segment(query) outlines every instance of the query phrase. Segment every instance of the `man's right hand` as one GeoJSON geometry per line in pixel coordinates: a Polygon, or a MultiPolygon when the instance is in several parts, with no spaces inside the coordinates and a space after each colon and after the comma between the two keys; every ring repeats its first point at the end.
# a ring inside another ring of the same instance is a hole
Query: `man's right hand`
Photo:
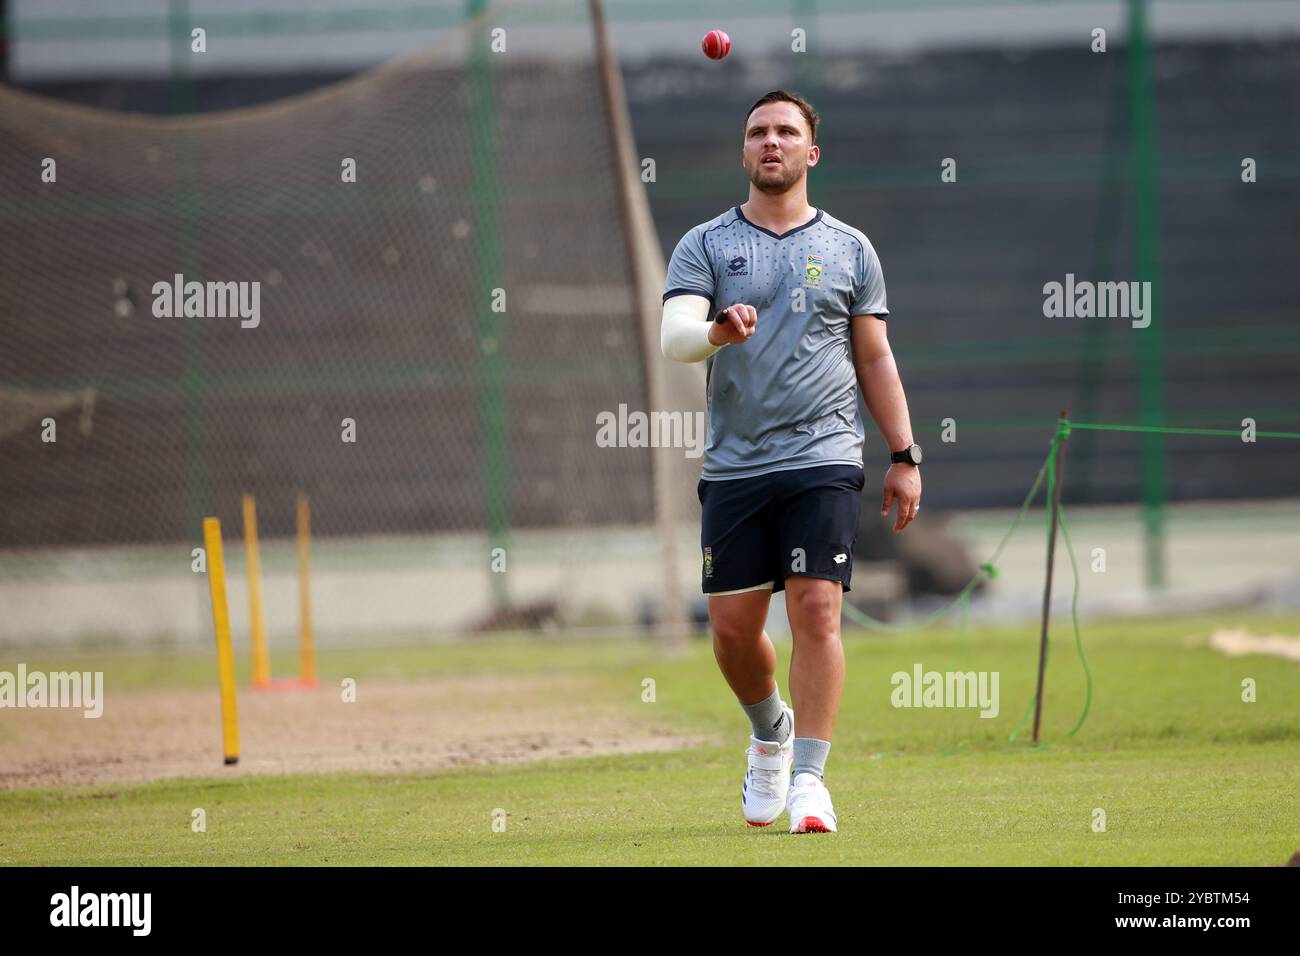
{"type": "Polygon", "coordinates": [[[721,312],[722,319],[716,317],[708,334],[708,341],[715,346],[731,344],[740,344],[748,340],[754,333],[757,321],[757,312],[753,306],[738,304],[729,307],[721,312]]]}

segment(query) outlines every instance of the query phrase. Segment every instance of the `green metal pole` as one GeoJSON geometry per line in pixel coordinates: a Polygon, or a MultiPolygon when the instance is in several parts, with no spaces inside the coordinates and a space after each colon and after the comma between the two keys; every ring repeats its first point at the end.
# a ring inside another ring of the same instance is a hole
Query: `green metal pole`
{"type": "MultiPolygon", "coordinates": [[[[1124,138],[1127,134],[1126,80],[1121,74],[1108,96],[1105,125],[1105,143],[1098,183],[1099,193],[1098,218],[1094,236],[1093,274],[1100,279],[1114,276],[1117,245],[1123,227],[1124,194],[1128,187],[1124,138]]],[[[1084,342],[1081,377],[1073,405],[1077,417],[1085,421],[1092,420],[1101,404],[1101,390],[1108,359],[1115,342],[1112,332],[1118,332],[1111,322],[1088,322],[1083,325],[1084,342]]],[[[1076,501],[1086,502],[1092,499],[1096,466],[1094,433],[1085,430],[1075,437],[1075,454],[1072,458],[1072,481],[1076,501]]]]}
{"type": "MultiPolygon", "coordinates": [[[[200,531],[204,516],[213,511],[207,462],[206,401],[207,385],[203,345],[203,320],[176,315],[173,320],[180,323],[183,363],[181,383],[185,414],[186,472],[185,527],[200,531]]],[[[195,172],[194,147],[191,130],[180,130],[176,142],[176,207],[178,218],[178,265],[185,282],[202,281],[198,221],[202,207],[202,196],[195,172]]],[[[188,0],[170,0],[169,16],[172,62],[171,111],[177,115],[193,115],[196,110],[191,64],[191,25],[188,0]]],[[[171,275],[158,278],[172,279],[171,275]]]]}
{"type": "Polygon", "coordinates": [[[805,38],[807,45],[805,52],[795,54],[797,66],[798,92],[815,105],[821,90],[821,60],[820,51],[814,48],[814,28],[817,16],[817,0],[791,0],[791,11],[795,27],[803,28],[806,32],[805,38]]]}
{"type": "MultiPolygon", "coordinates": [[[[1147,0],[1129,0],[1129,40],[1128,49],[1133,205],[1138,281],[1150,283],[1151,297],[1147,302],[1149,326],[1136,330],[1140,384],[1139,406],[1141,424],[1151,426],[1165,425],[1163,357],[1163,329],[1160,311],[1159,228],[1159,177],[1155,122],[1155,94],[1152,76],[1152,54],[1147,29],[1147,0]]],[[[1141,448],[1141,490],[1145,536],[1146,583],[1149,589],[1165,587],[1164,520],[1167,494],[1166,475],[1167,453],[1165,437],[1157,432],[1143,433],[1141,448]]]]}
{"type": "MultiPolygon", "coordinates": [[[[500,285],[500,242],[498,212],[497,161],[495,128],[496,112],[492,82],[490,23],[473,23],[468,77],[469,117],[473,176],[471,193],[474,211],[473,236],[477,282],[475,305],[478,312],[479,352],[480,416],[484,446],[483,475],[485,518],[490,550],[499,547],[507,551],[510,521],[510,482],[506,424],[507,408],[502,361],[505,327],[503,313],[493,311],[493,289],[500,285]]],[[[489,562],[488,571],[493,602],[498,610],[509,605],[506,575],[494,572],[489,562]]],[[[472,20],[484,11],[488,0],[467,0],[467,17],[472,20]]]]}

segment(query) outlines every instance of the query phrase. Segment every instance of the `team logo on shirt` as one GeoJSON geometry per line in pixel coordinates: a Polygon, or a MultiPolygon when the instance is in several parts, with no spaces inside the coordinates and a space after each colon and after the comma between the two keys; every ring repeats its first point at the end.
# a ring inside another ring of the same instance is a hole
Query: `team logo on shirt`
{"type": "Polygon", "coordinates": [[[704,573],[706,578],[711,578],[713,573],[713,560],[711,547],[704,547],[704,573]]]}
{"type": "Polygon", "coordinates": [[[746,258],[742,256],[736,256],[726,263],[727,273],[728,276],[745,276],[749,275],[746,258]]]}
{"type": "Polygon", "coordinates": [[[809,255],[806,262],[804,283],[805,287],[819,287],[824,268],[824,260],[822,256],[818,255],[809,255]]]}

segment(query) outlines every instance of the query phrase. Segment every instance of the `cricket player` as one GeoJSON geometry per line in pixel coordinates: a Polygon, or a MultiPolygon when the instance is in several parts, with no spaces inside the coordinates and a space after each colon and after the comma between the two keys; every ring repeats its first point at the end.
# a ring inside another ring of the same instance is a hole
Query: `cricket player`
{"type": "Polygon", "coordinates": [[[864,430],[857,413],[858,388],[888,447],[881,516],[897,505],[896,533],[916,518],[921,494],[920,449],[914,442],[904,390],[887,339],[885,286],[878,256],[864,233],[807,204],[807,171],[819,162],[818,114],[802,96],[779,89],[758,99],[745,118],[742,164],[750,182],[747,202],[691,229],[675,247],[668,269],[661,332],[662,352],[676,362],[707,361],[707,440],[698,494],[702,507],[703,591],[708,594],[715,658],[752,725],[741,804],[746,823],[767,827],[788,809],[791,833],[836,831],[836,816],[825,782],[825,768],[844,680],[840,625],[842,592],[850,589],[854,545],[861,512],[864,430]],[[764,630],[772,592],[784,590],[793,643],[788,685],[799,720],[778,692],[774,646],[764,630]]]}

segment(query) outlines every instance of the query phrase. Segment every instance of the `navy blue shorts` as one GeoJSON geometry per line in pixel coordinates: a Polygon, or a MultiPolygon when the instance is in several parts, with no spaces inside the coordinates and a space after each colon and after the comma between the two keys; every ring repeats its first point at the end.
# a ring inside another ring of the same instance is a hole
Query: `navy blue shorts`
{"type": "Polygon", "coordinates": [[[703,553],[702,586],[704,594],[731,591],[773,582],[773,591],[782,591],[785,577],[797,575],[840,581],[845,592],[851,591],[852,556],[861,512],[864,472],[860,466],[835,464],[775,472],[750,478],[722,480],[700,479],[697,490],[702,509],[701,545],[703,553]]]}

